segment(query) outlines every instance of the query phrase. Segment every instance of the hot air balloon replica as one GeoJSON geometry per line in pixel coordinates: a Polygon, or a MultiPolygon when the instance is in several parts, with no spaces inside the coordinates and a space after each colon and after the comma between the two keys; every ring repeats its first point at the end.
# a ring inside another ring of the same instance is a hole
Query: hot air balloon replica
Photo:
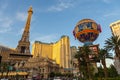
{"type": "Polygon", "coordinates": [[[76,25],[73,31],[73,34],[76,39],[83,43],[85,44],[83,45],[92,45],[93,44],[93,40],[94,41],[98,38],[99,34],[100,32],[101,34],[101,26],[94,21],[95,20],[89,19],[83,19],[79,21],[76,25]]]}
{"type": "MultiPolygon", "coordinates": [[[[94,72],[96,73],[97,72],[96,62],[100,61],[98,60],[99,61],[95,61],[95,59],[94,59],[98,53],[99,44],[95,45],[95,43],[93,46],[93,42],[98,38],[99,34],[100,32],[101,34],[101,28],[100,24],[97,24],[94,20],[90,19],[83,19],[79,21],[76,25],[73,31],[73,34],[75,38],[76,39],[84,44],[84,46],[89,46],[89,48],[95,53],[91,55],[89,53],[88,57],[89,55],[89,61],[91,61],[91,63],[95,68],[96,70],[94,72]]],[[[78,47],[81,48],[83,47],[78,47]]]]}

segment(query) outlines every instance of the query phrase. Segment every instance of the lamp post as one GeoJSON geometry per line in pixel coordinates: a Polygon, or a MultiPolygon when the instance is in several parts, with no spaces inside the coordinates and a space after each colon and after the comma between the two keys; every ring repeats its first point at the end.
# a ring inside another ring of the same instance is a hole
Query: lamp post
{"type": "Polygon", "coordinates": [[[0,54],[0,63],[1,65],[2,56],[0,54]]]}
{"type": "Polygon", "coordinates": [[[18,77],[18,73],[16,71],[16,80],[20,79],[18,77]]]}

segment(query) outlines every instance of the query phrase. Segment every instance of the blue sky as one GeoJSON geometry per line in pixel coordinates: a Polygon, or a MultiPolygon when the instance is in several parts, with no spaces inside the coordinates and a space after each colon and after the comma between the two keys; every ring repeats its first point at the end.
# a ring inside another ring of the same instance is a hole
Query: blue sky
{"type": "MultiPolygon", "coordinates": [[[[21,39],[22,32],[24,28],[26,22],[27,16],[27,12],[30,6],[34,7],[33,8],[33,12],[31,24],[30,35],[31,47],[32,45],[32,43],[36,40],[48,43],[58,41],[62,35],[66,35],[69,36],[71,46],[79,46],[84,45],[77,40],[75,40],[72,34],[72,32],[74,28],[78,21],[83,19],[85,18],[89,18],[94,20],[99,24],[101,25],[102,29],[102,33],[101,33],[96,41],[94,41],[94,44],[100,44],[101,49],[104,45],[104,41],[112,35],[111,32],[109,25],[113,22],[117,20],[120,20],[120,4],[119,6],[120,0],[0,0],[0,44],[3,45],[13,48],[16,48],[17,45],[19,40],[21,39]]],[[[108,64],[111,64],[111,61],[108,60],[108,64]]]]}
{"type": "Polygon", "coordinates": [[[73,46],[84,45],[77,40],[75,40],[72,34],[72,32],[74,28],[78,21],[85,18],[89,18],[94,20],[99,24],[101,25],[102,29],[102,33],[101,33],[96,41],[94,41],[94,44],[100,44],[100,48],[104,46],[104,41],[112,35],[111,32],[109,25],[110,23],[120,19],[120,4],[119,6],[120,0],[0,0],[0,44],[10,47],[14,48],[17,46],[18,42],[21,38],[22,32],[24,28],[26,22],[27,16],[27,12],[30,6],[34,7],[33,8],[33,12],[31,24],[30,35],[30,40],[32,44],[35,40],[36,40],[48,43],[58,41],[62,35],[66,35],[70,37],[70,42],[71,46],[73,46]]]}

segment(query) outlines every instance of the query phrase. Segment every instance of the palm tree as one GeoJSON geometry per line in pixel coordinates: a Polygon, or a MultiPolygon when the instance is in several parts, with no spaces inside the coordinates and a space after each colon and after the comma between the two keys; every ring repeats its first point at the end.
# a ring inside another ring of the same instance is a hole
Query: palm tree
{"type": "Polygon", "coordinates": [[[88,46],[84,46],[82,49],[82,51],[83,51],[86,64],[88,76],[89,80],[91,80],[91,74],[90,67],[90,63],[89,56],[92,52],[89,48],[88,46]]]}
{"type": "MultiPolygon", "coordinates": [[[[89,48],[89,46],[82,46],[84,47],[80,47],[79,50],[75,56],[76,59],[77,57],[78,61],[79,69],[81,72],[81,68],[85,68],[86,72],[84,70],[83,72],[85,73],[89,79],[90,80],[91,80],[91,76],[90,65],[89,54],[93,53],[92,52],[89,48]],[[82,67],[83,66],[85,67],[82,67]],[[86,74],[86,73],[87,73],[88,74],[86,74]]],[[[84,76],[85,76],[85,75],[84,74],[84,76]]]]}
{"type": "Polygon", "coordinates": [[[78,50],[74,57],[77,59],[78,63],[79,74],[80,73],[82,72],[80,71],[84,69],[81,69],[81,66],[83,66],[82,63],[84,62],[83,58],[83,54],[80,50],[79,48],[79,52],[78,50]]]}
{"type": "Polygon", "coordinates": [[[101,61],[102,64],[104,68],[105,79],[106,78],[108,77],[108,74],[106,64],[106,58],[113,59],[112,55],[109,53],[108,52],[106,49],[100,49],[99,52],[98,56],[101,61]]]}
{"type": "Polygon", "coordinates": [[[111,64],[109,68],[108,67],[109,77],[113,77],[111,78],[115,77],[118,77],[119,76],[117,71],[114,65],[111,64]]]}
{"type": "Polygon", "coordinates": [[[105,41],[105,47],[109,52],[111,50],[115,52],[116,57],[118,57],[120,61],[120,38],[117,36],[112,36],[106,40],[105,41]]]}
{"type": "Polygon", "coordinates": [[[7,63],[3,62],[3,64],[2,62],[0,66],[1,72],[1,79],[3,77],[3,73],[6,72],[8,72],[7,66],[8,68],[7,63]]]}

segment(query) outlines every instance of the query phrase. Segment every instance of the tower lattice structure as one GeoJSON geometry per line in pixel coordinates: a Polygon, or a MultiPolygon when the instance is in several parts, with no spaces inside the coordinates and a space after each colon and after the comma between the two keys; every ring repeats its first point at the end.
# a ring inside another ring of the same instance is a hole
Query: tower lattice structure
{"type": "Polygon", "coordinates": [[[28,11],[28,15],[26,23],[23,34],[22,35],[21,40],[19,41],[16,49],[17,53],[24,54],[30,54],[30,43],[29,39],[30,31],[29,32],[30,28],[30,25],[31,19],[33,12],[32,7],[30,7],[28,11]]]}

